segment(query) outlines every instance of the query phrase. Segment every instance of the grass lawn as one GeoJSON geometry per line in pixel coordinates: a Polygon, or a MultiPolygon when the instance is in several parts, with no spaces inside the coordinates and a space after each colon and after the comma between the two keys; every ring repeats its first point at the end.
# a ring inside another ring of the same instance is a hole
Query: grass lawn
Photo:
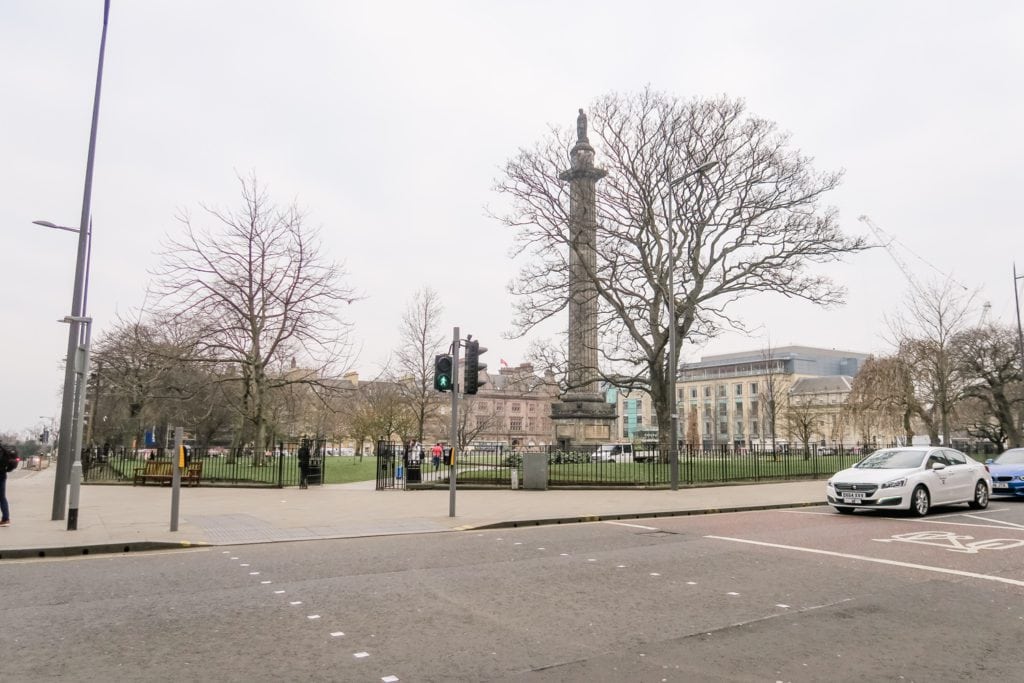
{"type": "Polygon", "coordinates": [[[338,456],[324,458],[324,484],[336,484],[376,480],[376,474],[377,460],[376,456],[338,456]]]}

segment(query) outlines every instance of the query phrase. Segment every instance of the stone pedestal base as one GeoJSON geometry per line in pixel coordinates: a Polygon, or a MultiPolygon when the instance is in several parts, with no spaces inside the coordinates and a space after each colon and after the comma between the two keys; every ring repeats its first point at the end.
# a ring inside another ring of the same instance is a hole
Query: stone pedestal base
{"type": "Polygon", "coordinates": [[[616,417],[615,405],[599,400],[576,398],[568,396],[563,401],[552,405],[552,418],[555,429],[555,438],[560,447],[578,449],[608,443],[615,440],[613,433],[616,417]]]}

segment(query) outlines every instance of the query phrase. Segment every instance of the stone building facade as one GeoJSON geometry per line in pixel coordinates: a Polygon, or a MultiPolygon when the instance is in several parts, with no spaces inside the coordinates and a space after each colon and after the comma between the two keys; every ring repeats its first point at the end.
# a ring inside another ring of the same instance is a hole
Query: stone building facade
{"type": "Polygon", "coordinates": [[[820,404],[831,407],[821,410],[821,423],[815,431],[815,443],[848,443],[855,439],[851,429],[847,429],[840,416],[849,392],[850,382],[869,355],[864,353],[800,346],[787,346],[757,351],[703,356],[699,362],[684,364],[676,386],[683,443],[695,447],[771,447],[774,424],[774,442],[798,442],[794,421],[800,413],[820,404]]]}
{"type": "Polygon", "coordinates": [[[551,417],[552,407],[559,399],[558,387],[552,372],[542,376],[536,375],[532,363],[523,363],[515,367],[502,366],[497,374],[485,371],[482,378],[487,382],[475,396],[463,396],[459,409],[464,412],[464,428],[470,437],[470,445],[484,447],[501,446],[505,448],[517,447],[545,447],[555,443],[555,428],[551,417]]]}

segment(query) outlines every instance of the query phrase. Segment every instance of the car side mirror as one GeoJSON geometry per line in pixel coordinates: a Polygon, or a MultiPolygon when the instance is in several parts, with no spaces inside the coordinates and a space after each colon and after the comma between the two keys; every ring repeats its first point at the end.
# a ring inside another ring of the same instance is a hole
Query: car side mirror
{"type": "Polygon", "coordinates": [[[938,462],[936,462],[931,464],[931,469],[934,470],[941,470],[946,468],[945,464],[938,462]]]}
{"type": "Polygon", "coordinates": [[[993,464],[995,459],[989,458],[985,460],[985,464],[988,465],[993,464]]]}

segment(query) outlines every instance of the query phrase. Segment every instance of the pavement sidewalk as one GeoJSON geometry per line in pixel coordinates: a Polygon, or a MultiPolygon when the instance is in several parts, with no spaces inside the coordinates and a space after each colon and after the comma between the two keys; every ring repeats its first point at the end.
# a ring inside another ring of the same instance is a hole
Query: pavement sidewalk
{"type": "Polygon", "coordinates": [[[372,482],[296,489],[247,489],[204,486],[181,489],[178,531],[170,532],[171,490],[166,486],[82,485],[77,530],[68,532],[65,520],[51,521],[55,467],[39,471],[20,469],[8,474],[7,493],[11,508],[12,526],[0,528],[0,559],[144,550],[201,545],[223,545],[387,535],[681,515],[824,504],[824,482],[820,480],[668,490],[458,490],[456,497],[456,517],[449,517],[449,491],[374,491],[372,482]]]}

